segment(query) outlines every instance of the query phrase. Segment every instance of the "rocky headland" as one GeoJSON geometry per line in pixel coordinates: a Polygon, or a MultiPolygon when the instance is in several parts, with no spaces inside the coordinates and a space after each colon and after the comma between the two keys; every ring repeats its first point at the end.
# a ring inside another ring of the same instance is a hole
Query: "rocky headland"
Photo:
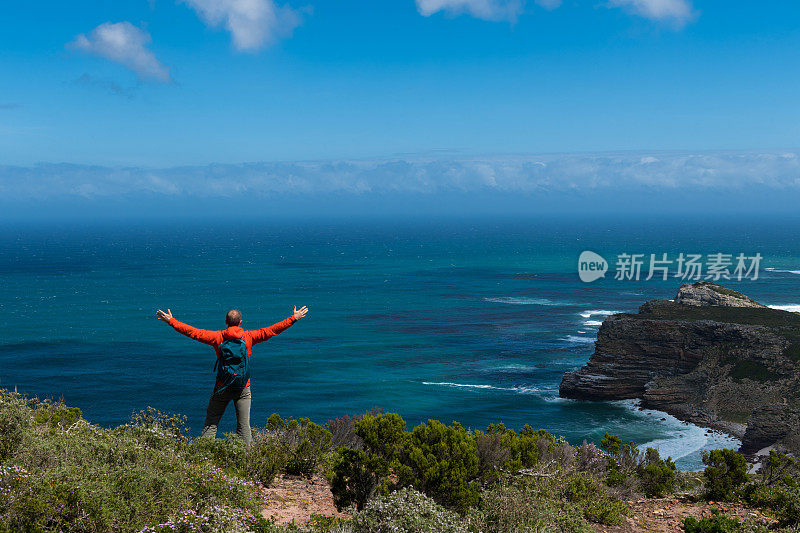
{"type": "Polygon", "coordinates": [[[744,295],[717,284],[703,281],[681,286],[674,300],[651,300],[642,305],[637,313],[622,313],[609,316],[600,326],[594,352],[587,364],[577,371],[565,373],[560,386],[560,396],[573,399],[603,401],[639,398],[643,407],[664,411],[682,420],[728,432],[742,440],[741,453],[750,454],[776,443],[796,453],[800,452],[800,314],[769,308],[744,295]]]}

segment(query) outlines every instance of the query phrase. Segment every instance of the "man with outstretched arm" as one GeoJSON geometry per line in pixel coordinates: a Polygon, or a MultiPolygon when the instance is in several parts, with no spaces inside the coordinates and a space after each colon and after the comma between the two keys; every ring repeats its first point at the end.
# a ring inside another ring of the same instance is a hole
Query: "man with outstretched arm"
{"type": "Polygon", "coordinates": [[[241,312],[236,309],[229,310],[225,320],[227,329],[214,331],[195,328],[173,318],[170,308],[165,312],[159,309],[156,314],[158,319],[167,323],[180,333],[200,342],[213,346],[217,356],[217,363],[215,367],[217,374],[216,382],[208,406],[204,426],[201,437],[215,438],[219,422],[229,402],[233,400],[237,418],[237,434],[249,445],[252,441],[250,422],[251,395],[249,362],[252,346],[264,341],[280,333],[305,316],[308,310],[304,305],[298,310],[295,306],[291,316],[280,322],[258,330],[243,330],[241,312]]]}

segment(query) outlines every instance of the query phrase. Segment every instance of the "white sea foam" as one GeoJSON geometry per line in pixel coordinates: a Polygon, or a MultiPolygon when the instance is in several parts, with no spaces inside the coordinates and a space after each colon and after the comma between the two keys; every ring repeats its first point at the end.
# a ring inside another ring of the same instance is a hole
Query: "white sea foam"
{"type": "Polygon", "coordinates": [[[569,335],[564,338],[560,339],[563,341],[575,344],[586,344],[595,342],[596,339],[593,337],[586,337],[574,335],[569,335]]]}
{"type": "Polygon", "coordinates": [[[768,307],[772,308],[773,309],[781,310],[793,312],[800,312],[800,304],[786,304],[784,305],[769,305],[768,307]]]}
{"type": "Polygon", "coordinates": [[[512,388],[498,387],[490,385],[482,384],[465,384],[450,382],[421,382],[425,385],[444,386],[453,387],[468,388],[488,390],[500,390],[513,391],[516,389],[512,388]]]}
{"type": "Polygon", "coordinates": [[[588,320],[583,322],[583,324],[587,326],[598,326],[602,325],[602,321],[590,320],[588,320]]]}
{"type": "Polygon", "coordinates": [[[516,364],[508,364],[502,366],[490,369],[490,371],[496,372],[507,373],[525,373],[535,371],[540,369],[536,366],[532,365],[516,364]]]}
{"type": "Polygon", "coordinates": [[[639,400],[622,400],[614,403],[630,408],[638,417],[658,422],[663,425],[669,430],[670,436],[640,444],[640,449],[645,450],[648,446],[657,449],[662,457],[670,456],[673,460],[680,461],[679,468],[686,470],[699,470],[703,468],[700,451],[722,448],[729,448],[738,449],[741,445],[741,441],[722,432],[701,427],[688,423],[682,422],[673,416],[661,411],[647,409],[639,410],[639,400]]]}
{"type": "Polygon", "coordinates": [[[772,272],[785,273],[800,275],[800,270],[779,269],[771,268],[765,268],[764,270],[772,272]]]}
{"type": "Polygon", "coordinates": [[[492,298],[484,298],[485,301],[497,303],[502,303],[516,305],[529,305],[552,306],[570,305],[565,302],[558,302],[550,300],[546,298],[518,297],[494,297],[492,298]]]}
{"type": "Polygon", "coordinates": [[[534,386],[501,387],[487,384],[469,384],[449,382],[431,382],[423,381],[422,385],[452,387],[483,390],[494,390],[514,392],[522,394],[532,394],[549,393],[551,394],[558,391],[556,389],[542,388],[534,386]]]}
{"type": "Polygon", "coordinates": [[[608,316],[619,312],[621,311],[609,310],[586,310],[582,312],[581,311],[580,316],[584,318],[589,318],[593,316],[608,316]]]}

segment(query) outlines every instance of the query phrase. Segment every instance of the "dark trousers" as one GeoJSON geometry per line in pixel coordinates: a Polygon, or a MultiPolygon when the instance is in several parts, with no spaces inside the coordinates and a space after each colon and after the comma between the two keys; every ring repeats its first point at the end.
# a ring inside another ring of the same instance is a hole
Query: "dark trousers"
{"type": "Polygon", "coordinates": [[[250,422],[251,394],[250,386],[243,389],[229,389],[225,390],[220,393],[212,393],[209,402],[203,430],[200,437],[215,438],[217,431],[219,422],[224,413],[229,402],[233,400],[236,412],[237,422],[237,433],[249,446],[252,442],[250,422]]]}

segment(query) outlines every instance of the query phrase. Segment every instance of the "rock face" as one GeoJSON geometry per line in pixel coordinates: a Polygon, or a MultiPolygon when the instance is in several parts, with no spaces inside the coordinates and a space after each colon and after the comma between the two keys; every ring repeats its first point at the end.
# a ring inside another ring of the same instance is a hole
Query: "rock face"
{"type": "Polygon", "coordinates": [[[622,313],[608,317],[600,327],[594,353],[586,365],[577,371],[564,374],[559,396],[584,400],[611,400],[640,398],[644,407],[665,411],[683,420],[723,430],[743,439],[743,450],[748,452],[779,442],[791,446],[800,431],[784,423],[792,409],[800,409],[800,314],[770,309],[739,293],[709,282],[682,285],[674,301],[654,300],[642,305],[637,314],[622,313]]]}
{"type": "Polygon", "coordinates": [[[798,445],[795,441],[800,433],[800,411],[787,405],[778,404],[776,405],[766,405],[755,409],[748,422],[747,430],[742,441],[741,452],[750,454],[779,441],[791,449],[796,449],[798,445]]]}
{"type": "Polygon", "coordinates": [[[701,281],[696,283],[687,283],[681,286],[679,289],[674,302],[678,304],[696,306],[748,307],[753,307],[764,308],[765,306],[756,302],[748,297],[740,293],[710,282],[705,281],[701,281]]]}

